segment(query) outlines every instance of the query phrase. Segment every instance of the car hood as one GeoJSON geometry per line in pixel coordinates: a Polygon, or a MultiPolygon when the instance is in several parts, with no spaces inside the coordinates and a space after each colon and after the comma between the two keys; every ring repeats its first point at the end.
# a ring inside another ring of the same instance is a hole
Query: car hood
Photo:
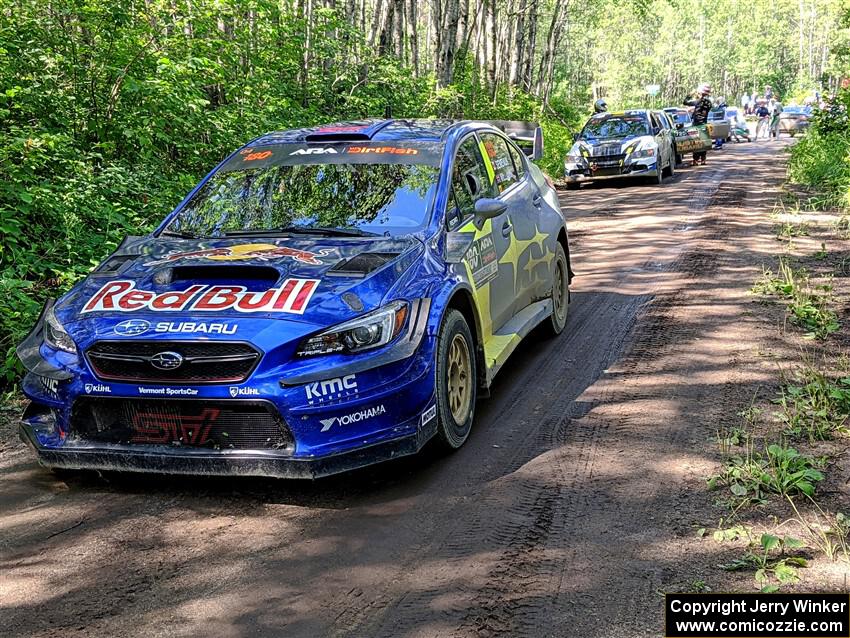
{"type": "Polygon", "coordinates": [[[635,136],[625,138],[601,138],[590,140],[581,139],[576,142],[571,150],[571,154],[579,155],[582,148],[588,151],[599,149],[607,150],[607,154],[624,152],[627,147],[633,150],[639,146],[643,147],[654,145],[655,141],[653,137],[649,135],[635,136]]]}
{"type": "Polygon", "coordinates": [[[303,324],[303,331],[333,325],[378,307],[395,283],[425,249],[421,241],[411,236],[396,238],[239,238],[192,240],[148,237],[125,243],[84,280],[56,303],[55,314],[70,332],[92,336],[114,333],[117,324],[135,325],[127,320],[139,320],[138,325],[168,322],[175,326],[188,322],[211,324],[228,318],[265,324],[282,320],[303,324]]]}

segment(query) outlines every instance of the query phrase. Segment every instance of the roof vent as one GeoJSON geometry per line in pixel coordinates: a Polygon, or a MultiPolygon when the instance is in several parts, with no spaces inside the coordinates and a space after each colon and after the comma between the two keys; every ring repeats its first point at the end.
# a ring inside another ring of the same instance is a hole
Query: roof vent
{"type": "Polygon", "coordinates": [[[369,141],[382,129],[392,124],[393,120],[388,120],[341,123],[318,127],[306,135],[304,139],[307,143],[314,142],[328,142],[369,141]]]}

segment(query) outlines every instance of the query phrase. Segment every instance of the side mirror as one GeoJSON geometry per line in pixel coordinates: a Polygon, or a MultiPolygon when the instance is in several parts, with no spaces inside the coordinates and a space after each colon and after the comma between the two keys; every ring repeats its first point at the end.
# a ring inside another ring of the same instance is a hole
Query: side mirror
{"type": "Polygon", "coordinates": [[[481,198],[475,202],[474,208],[476,217],[481,220],[492,219],[504,213],[507,209],[507,204],[495,198],[481,198]]]}
{"type": "Polygon", "coordinates": [[[573,133],[572,138],[574,142],[578,141],[579,137],[579,133],[573,133]]]}
{"type": "Polygon", "coordinates": [[[655,137],[655,135],[659,135],[661,131],[661,128],[659,127],[653,127],[652,129],[652,133],[655,137]]]}
{"type": "Polygon", "coordinates": [[[680,122],[677,122],[676,124],[676,128],[681,130],[682,129],[684,128],[684,123],[680,122]]]}

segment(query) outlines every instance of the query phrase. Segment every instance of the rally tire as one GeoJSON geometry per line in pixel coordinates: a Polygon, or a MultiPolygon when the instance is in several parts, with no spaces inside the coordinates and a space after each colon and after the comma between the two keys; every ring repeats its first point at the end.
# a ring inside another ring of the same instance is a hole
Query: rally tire
{"type": "Polygon", "coordinates": [[[671,146],[671,152],[669,157],[670,157],[668,166],[666,170],[667,171],[666,176],[672,178],[674,177],[675,170],[676,158],[675,150],[671,146]]]}
{"type": "Polygon", "coordinates": [[[454,450],[460,448],[468,438],[473,423],[477,393],[477,383],[475,350],[471,332],[464,316],[457,310],[449,309],[441,325],[437,342],[436,365],[436,402],[438,422],[436,438],[440,446],[448,450],[454,450]]]}
{"type": "Polygon", "coordinates": [[[660,160],[656,169],[656,175],[650,178],[651,184],[655,185],[659,185],[659,186],[663,184],[664,176],[664,170],[660,166],[660,160]]]}
{"type": "Polygon", "coordinates": [[[555,257],[553,261],[553,287],[551,295],[553,310],[548,318],[541,326],[542,336],[550,338],[557,337],[563,331],[567,321],[570,300],[569,281],[569,268],[563,246],[558,241],[555,251],[555,257]]]}

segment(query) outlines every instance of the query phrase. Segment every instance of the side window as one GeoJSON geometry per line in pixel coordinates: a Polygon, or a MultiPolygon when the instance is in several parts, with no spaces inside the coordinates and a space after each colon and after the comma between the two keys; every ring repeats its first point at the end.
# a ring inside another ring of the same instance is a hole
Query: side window
{"type": "Polygon", "coordinates": [[[480,138],[492,167],[494,173],[497,190],[499,194],[503,192],[519,180],[515,169],[514,164],[509,152],[507,143],[503,138],[498,135],[490,133],[481,133],[480,138]]]}
{"type": "Polygon", "coordinates": [[[484,161],[474,136],[469,136],[459,145],[455,158],[452,176],[452,192],[457,212],[450,211],[447,221],[450,228],[455,228],[465,218],[474,214],[474,205],[477,200],[483,197],[492,197],[493,193],[484,161]]]}
{"type": "Polygon", "coordinates": [[[514,166],[518,180],[522,180],[525,176],[525,166],[523,162],[522,154],[513,144],[508,144],[508,149],[513,160],[514,166]]]}

